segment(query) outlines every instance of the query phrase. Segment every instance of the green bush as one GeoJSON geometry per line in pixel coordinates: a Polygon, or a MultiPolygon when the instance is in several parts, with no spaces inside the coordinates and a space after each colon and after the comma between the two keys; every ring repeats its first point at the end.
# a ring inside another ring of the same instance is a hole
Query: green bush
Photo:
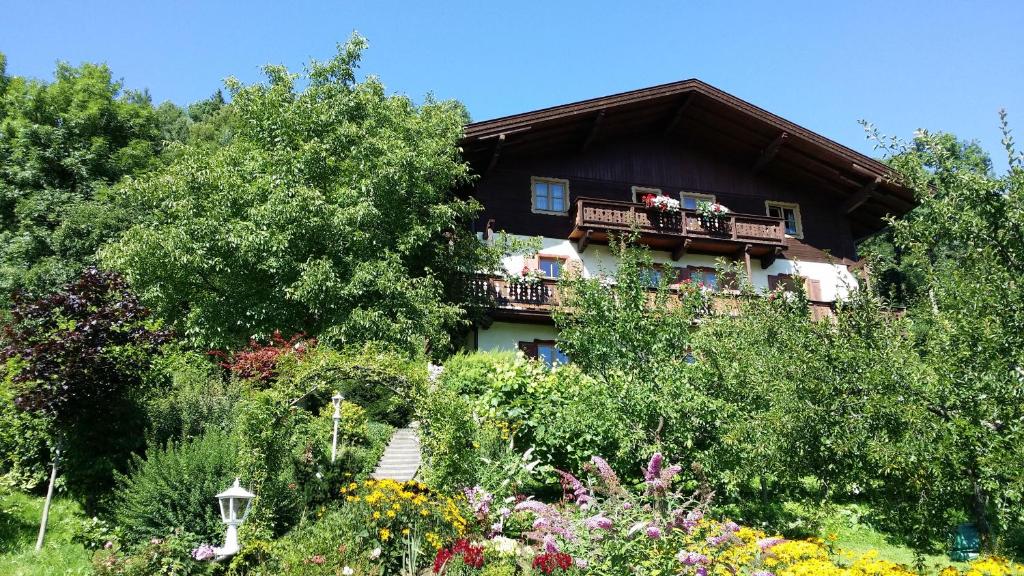
{"type": "Polygon", "coordinates": [[[233,409],[243,395],[244,385],[236,380],[226,380],[222,375],[222,370],[205,356],[195,352],[177,352],[157,360],[152,378],[158,381],[156,393],[151,395],[146,405],[148,419],[147,444],[159,446],[170,440],[201,436],[208,427],[230,428],[233,417],[233,409]]]}
{"type": "Polygon", "coordinates": [[[222,536],[223,530],[215,495],[229,486],[235,475],[238,444],[228,435],[214,427],[198,438],[177,443],[168,443],[165,448],[151,450],[145,460],[137,459],[130,474],[119,476],[114,508],[114,516],[127,537],[140,540],[163,537],[178,528],[184,528],[210,542],[222,536]]]}
{"type": "Polygon", "coordinates": [[[408,423],[413,411],[413,406],[409,397],[426,383],[426,362],[422,358],[410,359],[406,356],[380,346],[368,345],[361,349],[340,351],[322,347],[316,349],[294,364],[290,374],[283,374],[282,379],[289,380],[286,384],[294,392],[296,397],[314,389],[327,396],[337,389],[350,401],[364,408],[371,420],[386,422],[395,426],[402,426],[408,423]]]}
{"type": "Polygon", "coordinates": [[[24,491],[33,490],[46,482],[50,457],[49,443],[51,439],[50,430],[44,417],[38,414],[17,409],[14,405],[12,391],[4,381],[0,381],[0,485],[24,491]]]}
{"type": "Polygon", "coordinates": [[[448,489],[458,489],[475,484],[480,461],[474,444],[477,433],[477,424],[473,417],[472,407],[469,401],[452,390],[442,385],[433,387],[419,398],[417,410],[421,423],[420,439],[426,466],[424,472],[426,480],[432,485],[448,489]]]}
{"type": "Polygon", "coordinates": [[[366,526],[360,517],[349,513],[344,507],[327,511],[314,521],[309,521],[300,525],[283,537],[265,546],[261,544],[255,552],[243,551],[243,555],[232,562],[231,573],[246,574],[250,576],[276,576],[282,574],[293,576],[313,576],[339,574],[346,566],[354,570],[356,574],[379,574],[379,569],[371,557],[366,526]]]}
{"type": "Polygon", "coordinates": [[[93,558],[93,566],[97,576],[150,576],[156,574],[171,576],[211,576],[223,574],[225,568],[220,564],[208,561],[198,562],[191,556],[192,550],[203,540],[195,535],[181,530],[176,530],[163,537],[154,538],[138,544],[125,547],[116,542],[112,548],[97,551],[93,558]]]}

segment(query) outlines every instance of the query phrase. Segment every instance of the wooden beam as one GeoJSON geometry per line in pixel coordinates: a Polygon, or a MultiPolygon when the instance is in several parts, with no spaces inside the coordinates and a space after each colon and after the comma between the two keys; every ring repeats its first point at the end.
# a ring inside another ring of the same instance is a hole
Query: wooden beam
{"type": "Polygon", "coordinates": [[[752,244],[745,244],[742,250],[742,254],[744,259],[745,272],[749,282],[751,277],[752,278],[751,259],[752,244]]]}
{"type": "Polygon", "coordinates": [[[594,119],[587,136],[582,145],[580,151],[581,153],[586,151],[595,139],[599,129],[604,120],[606,115],[606,109],[601,109],[594,119]]]}
{"type": "Polygon", "coordinates": [[[881,177],[876,177],[875,179],[865,184],[855,193],[848,198],[843,204],[842,209],[845,214],[849,214],[861,206],[871,198],[878,185],[881,181],[881,177]]]}
{"type": "Polygon", "coordinates": [[[583,253],[586,249],[590,243],[591,237],[591,230],[587,230],[579,240],[577,244],[577,249],[578,253],[583,253]]]}
{"type": "Polygon", "coordinates": [[[765,167],[774,159],[782,145],[783,145],[788,137],[787,132],[781,132],[761,153],[753,166],[753,172],[756,173],[765,167]]]}
{"type": "Polygon", "coordinates": [[[687,238],[673,249],[671,256],[674,261],[678,261],[682,256],[686,254],[692,241],[691,239],[687,238]]]}
{"type": "Polygon", "coordinates": [[[762,269],[767,269],[774,263],[777,258],[781,256],[783,252],[783,248],[779,247],[774,248],[760,258],[760,264],[762,269]]]}
{"type": "Polygon", "coordinates": [[[676,110],[672,118],[666,126],[663,133],[663,136],[669,136],[678,126],[680,124],[687,109],[693,100],[693,93],[688,93],[676,110]]]}
{"type": "Polygon", "coordinates": [[[502,148],[506,140],[506,135],[503,133],[498,136],[495,144],[490,161],[485,172],[489,172],[494,169],[497,164],[502,148]]]}

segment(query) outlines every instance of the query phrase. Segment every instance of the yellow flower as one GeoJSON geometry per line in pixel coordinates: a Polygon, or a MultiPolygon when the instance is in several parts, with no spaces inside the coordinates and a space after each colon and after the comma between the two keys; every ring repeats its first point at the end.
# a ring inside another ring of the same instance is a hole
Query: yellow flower
{"type": "Polygon", "coordinates": [[[409,528],[405,528],[402,530],[402,534],[407,536],[408,535],[410,534],[410,530],[409,528]]]}
{"type": "Polygon", "coordinates": [[[373,517],[375,520],[381,518],[381,516],[380,512],[375,511],[374,513],[373,511],[373,517]]]}
{"type": "Polygon", "coordinates": [[[386,528],[383,528],[379,530],[379,536],[381,540],[386,541],[390,539],[391,534],[390,530],[386,528]]]}
{"type": "Polygon", "coordinates": [[[396,515],[395,511],[391,510],[390,510],[388,512],[387,510],[387,515],[389,518],[393,518],[397,516],[396,515]]]}

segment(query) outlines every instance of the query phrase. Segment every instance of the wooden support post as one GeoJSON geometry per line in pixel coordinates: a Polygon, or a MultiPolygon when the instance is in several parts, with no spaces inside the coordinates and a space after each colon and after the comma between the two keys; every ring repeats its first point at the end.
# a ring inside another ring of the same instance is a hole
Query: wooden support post
{"type": "Polygon", "coordinates": [[[752,275],[751,260],[750,253],[752,249],[752,245],[746,244],[743,249],[743,254],[745,266],[745,271],[749,282],[752,275]]]}
{"type": "Polygon", "coordinates": [[[506,139],[506,135],[502,133],[497,138],[490,161],[485,172],[489,172],[496,167],[501,151],[506,139]]]}
{"type": "Polygon", "coordinates": [[[761,269],[766,269],[770,267],[778,257],[782,255],[783,250],[779,247],[775,247],[767,253],[760,258],[761,269]]]}
{"type": "Polygon", "coordinates": [[[604,120],[606,113],[606,109],[601,109],[598,113],[593,122],[587,136],[582,145],[580,151],[581,153],[586,151],[593,142],[597,135],[599,129],[604,120]]]}
{"type": "Polygon", "coordinates": [[[682,241],[672,252],[671,256],[674,261],[678,261],[688,250],[692,240],[687,238],[682,241]]]}
{"type": "Polygon", "coordinates": [[[591,236],[591,230],[586,230],[583,235],[578,242],[577,249],[578,253],[583,253],[590,244],[591,236]]]}
{"type": "Polygon", "coordinates": [[[757,172],[765,167],[774,159],[782,145],[783,145],[788,137],[787,132],[781,132],[761,153],[753,166],[753,172],[757,172]]]}

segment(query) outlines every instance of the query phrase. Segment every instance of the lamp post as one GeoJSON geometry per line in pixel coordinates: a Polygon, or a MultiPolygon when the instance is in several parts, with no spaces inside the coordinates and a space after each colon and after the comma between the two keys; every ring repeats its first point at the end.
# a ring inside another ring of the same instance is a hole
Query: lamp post
{"type": "Polygon", "coordinates": [[[332,464],[335,462],[337,453],[337,444],[339,423],[341,418],[340,408],[343,397],[337,390],[332,397],[332,401],[334,409],[333,418],[333,433],[331,459],[332,464]]]}
{"type": "Polygon", "coordinates": [[[239,550],[237,529],[245,520],[249,512],[252,500],[255,495],[241,487],[237,477],[233,485],[216,496],[219,502],[222,520],[227,526],[224,547],[213,549],[218,559],[224,558],[236,554],[239,550]]]}

